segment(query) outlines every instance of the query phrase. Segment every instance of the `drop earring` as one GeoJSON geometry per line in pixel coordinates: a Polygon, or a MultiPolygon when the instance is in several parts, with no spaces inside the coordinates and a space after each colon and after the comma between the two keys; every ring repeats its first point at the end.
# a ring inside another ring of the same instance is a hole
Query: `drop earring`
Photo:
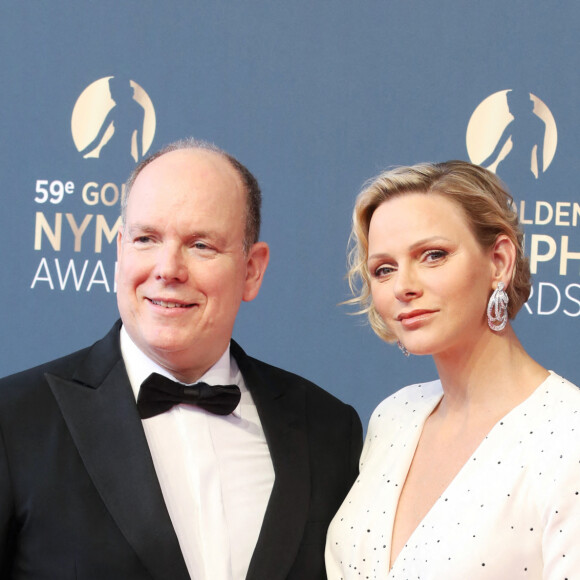
{"type": "Polygon", "coordinates": [[[489,300],[487,311],[488,324],[491,330],[498,332],[504,329],[508,320],[508,308],[509,298],[507,294],[504,290],[504,286],[503,282],[499,282],[497,287],[492,294],[489,300]]]}
{"type": "Polygon", "coordinates": [[[404,355],[405,357],[409,357],[410,354],[406,347],[402,344],[400,340],[398,340],[397,343],[398,348],[399,348],[404,355]]]}

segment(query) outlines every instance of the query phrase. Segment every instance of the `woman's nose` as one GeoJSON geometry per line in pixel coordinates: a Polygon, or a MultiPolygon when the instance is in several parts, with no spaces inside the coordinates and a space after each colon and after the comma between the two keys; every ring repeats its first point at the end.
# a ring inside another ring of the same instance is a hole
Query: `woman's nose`
{"type": "Polygon", "coordinates": [[[411,300],[421,295],[422,292],[418,278],[412,268],[401,267],[400,266],[395,275],[394,288],[395,295],[398,300],[405,301],[411,300]]]}

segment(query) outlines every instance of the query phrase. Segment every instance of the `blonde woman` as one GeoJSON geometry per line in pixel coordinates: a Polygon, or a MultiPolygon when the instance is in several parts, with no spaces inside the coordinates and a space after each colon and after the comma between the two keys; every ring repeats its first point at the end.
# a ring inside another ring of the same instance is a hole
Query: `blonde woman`
{"type": "Polygon", "coordinates": [[[358,197],[354,210],[350,278],[359,310],[366,313],[375,332],[387,342],[397,342],[404,353],[433,356],[440,379],[403,388],[379,405],[371,419],[360,464],[361,473],[332,523],[327,536],[326,559],[328,579],[551,580],[580,577],[580,389],[537,363],[525,352],[510,323],[531,291],[529,269],[522,247],[522,233],[504,185],[488,170],[461,161],[396,168],[373,179],[358,197]]]}

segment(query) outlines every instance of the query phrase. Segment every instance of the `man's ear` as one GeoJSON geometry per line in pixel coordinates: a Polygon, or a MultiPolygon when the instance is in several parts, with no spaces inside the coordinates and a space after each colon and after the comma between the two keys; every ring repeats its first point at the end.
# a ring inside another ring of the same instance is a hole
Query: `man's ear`
{"type": "Polygon", "coordinates": [[[244,293],[242,299],[245,301],[251,301],[257,296],[262,283],[263,277],[269,261],[269,247],[267,243],[263,242],[257,242],[249,249],[246,265],[246,279],[244,293]]]}
{"type": "Polygon", "coordinates": [[[503,282],[506,289],[511,283],[514,271],[517,251],[515,246],[508,236],[503,234],[498,236],[491,250],[492,268],[492,278],[496,283],[503,282]]]}
{"type": "Polygon", "coordinates": [[[121,227],[118,231],[117,238],[117,261],[119,260],[121,252],[121,248],[123,239],[122,229],[121,227]]]}
{"type": "Polygon", "coordinates": [[[116,292],[118,281],[118,265],[120,261],[123,240],[122,227],[118,229],[117,240],[117,265],[115,268],[115,290],[116,292]]]}

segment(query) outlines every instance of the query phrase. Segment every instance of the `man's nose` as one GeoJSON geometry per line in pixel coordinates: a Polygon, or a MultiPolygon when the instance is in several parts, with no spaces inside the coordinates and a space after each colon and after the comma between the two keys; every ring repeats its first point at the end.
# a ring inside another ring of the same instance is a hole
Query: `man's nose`
{"type": "Polygon", "coordinates": [[[182,282],[186,280],[188,276],[187,261],[182,247],[171,244],[166,244],[159,252],[157,257],[156,272],[156,277],[167,282],[182,282]]]}

